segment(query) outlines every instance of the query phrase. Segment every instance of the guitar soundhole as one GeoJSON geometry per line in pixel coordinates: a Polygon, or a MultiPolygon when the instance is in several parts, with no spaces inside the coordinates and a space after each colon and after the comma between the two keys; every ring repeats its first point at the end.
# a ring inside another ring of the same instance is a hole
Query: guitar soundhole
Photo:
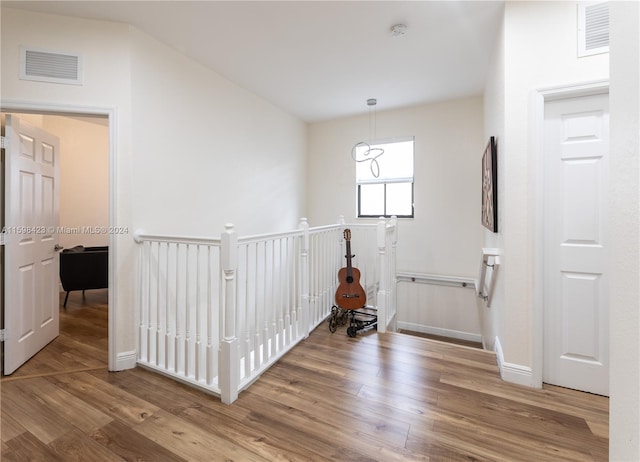
{"type": "Polygon", "coordinates": [[[354,279],[352,276],[347,276],[346,278],[346,282],[350,284],[353,283],[354,279]]]}

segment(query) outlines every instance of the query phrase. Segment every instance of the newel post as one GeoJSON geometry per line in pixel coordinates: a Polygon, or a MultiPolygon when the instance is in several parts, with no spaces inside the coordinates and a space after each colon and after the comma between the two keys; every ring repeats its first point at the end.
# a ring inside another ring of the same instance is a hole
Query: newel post
{"type": "Polygon", "coordinates": [[[386,223],[382,218],[377,224],[376,234],[377,238],[378,256],[378,266],[379,284],[377,296],[377,309],[378,321],[377,328],[378,332],[386,332],[387,326],[387,320],[389,307],[387,294],[388,292],[388,271],[386,247],[386,223]]]}
{"type": "Polygon", "coordinates": [[[303,232],[300,251],[300,294],[301,306],[299,310],[299,322],[300,334],[304,334],[304,338],[308,337],[309,332],[311,328],[310,318],[309,269],[309,226],[307,218],[302,217],[298,226],[303,232]]]}
{"type": "Polygon", "coordinates": [[[219,356],[219,384],[221,392],[221,401],[226,404],[230,404],[238,398],[239,376],[239,346],[236,334],[236,275],[238,256],[237,236],[233,224],[226,224],[224,232],[221,237],[221,266],[223,273],[223,285],[221,289],[221,306],[223,310],[223,322],[221,326],[219,356]]]}

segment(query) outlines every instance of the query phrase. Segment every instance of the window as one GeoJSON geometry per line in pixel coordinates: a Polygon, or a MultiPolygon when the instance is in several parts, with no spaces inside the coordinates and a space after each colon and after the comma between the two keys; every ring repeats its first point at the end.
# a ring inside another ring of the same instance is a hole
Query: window
{"type": "Polygon", "coordinates": [[[371,151],[368,155],[369,146],[365,144],[355,147],[357,195],[358,217],[387,217],[396,216],[400,218],[413,218],[414,214],[413,193],[414,155],[414,139],[412,137],[378,142],[370,145],[371,151]],[[377,156],[377,149],[384,149],[384,154],[377,156]]]}

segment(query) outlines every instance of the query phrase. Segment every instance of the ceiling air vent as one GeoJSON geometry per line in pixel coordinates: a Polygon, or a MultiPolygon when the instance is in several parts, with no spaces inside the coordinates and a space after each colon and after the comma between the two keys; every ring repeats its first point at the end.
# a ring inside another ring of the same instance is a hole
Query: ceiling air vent
{"type": "Polygon", "coordinates": [[[82,85],[82,57],[78,54],[62,52],[55,52],[23,47],[21,49],[20,78],[24,80],[30,80],[55,83],[82,85]]]}
{"type": "Polygon", "coordinates": [[[583,2],[578,4],[578,57],[590,56],[596,54],[605,53],[609,51],[609,6],[608,2],[601,2],[583,2]]]}

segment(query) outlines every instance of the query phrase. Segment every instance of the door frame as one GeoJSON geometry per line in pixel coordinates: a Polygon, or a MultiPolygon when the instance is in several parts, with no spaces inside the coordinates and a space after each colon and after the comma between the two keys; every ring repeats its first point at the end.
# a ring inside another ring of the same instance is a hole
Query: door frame
{"type": "Polygon", "coordinates": [[[543,383],[544,349],[544,208],[544,144],[545,104],[551,101],[609,93],[609,79],[602,79],[580,83],[541,88],[534,90],[531,100],[532,116],[532,129],[530,140],[533,154],[532,183],[534,190],[532,197],[533,218],[532,223],[533,249],[533,349],[532,374],[532,386],[542,389],[543,383]]]}
{"type": "MultiPolygon", "coordinates": [[[[109,212],[109,227],[117,225],[117,179],[116,146],[117,109],[113,107],[90,107],[84,106],[1,99],[0,104],[0,112],[10,112],[65,116],[80,116],[93,115],[104,116],[108,117],[109,135],[109,212]]],[[[117,267],[117,237],[116,233],[109,233],[109,239],[108,304],[108,370],[113,371],[118,369],[115,335],[116,328],[118,291],[117,280],[114,275],[117,267]]]]}

